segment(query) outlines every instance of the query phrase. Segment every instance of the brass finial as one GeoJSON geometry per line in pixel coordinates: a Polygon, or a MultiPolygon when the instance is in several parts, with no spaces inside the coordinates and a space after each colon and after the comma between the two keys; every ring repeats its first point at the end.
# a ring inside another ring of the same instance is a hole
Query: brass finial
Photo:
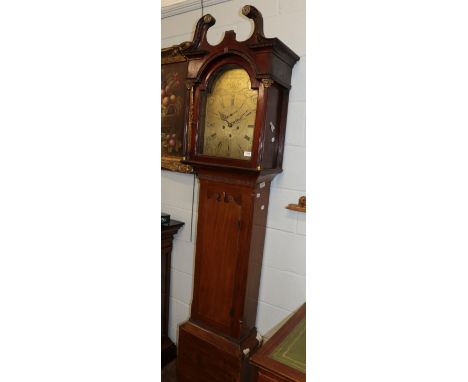
{"type": "Polygon", "coordinates": [[[264,78],[263,80],[262,78],[262,82],[265,88],[267,88],[271,86],[274,82],[273,80],[268,78],[264,78]]]}
{"type": "Polygon", "coordinates": [[[242,9],[242,11],[243,15],[247,16],[250,12],[251,8],[250,5],[245,5],[242,9]]]}

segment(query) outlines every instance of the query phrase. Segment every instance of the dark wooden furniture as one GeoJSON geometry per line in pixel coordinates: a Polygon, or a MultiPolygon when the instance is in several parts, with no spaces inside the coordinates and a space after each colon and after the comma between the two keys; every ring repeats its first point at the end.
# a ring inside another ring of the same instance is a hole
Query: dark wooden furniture
{"type": "Polygon", "coordinates": [[[206,15],[198,21],[193,40],[182,52],[189,62],[187,84],[190,102],[189,121],[189,144],[186,159],[181,162],[192,166],[200,181],[194,284],[190,319],[179,327],[177,369],[179,382],[209,382],[250,381],[253,371],[248,360],[260,344],[255,325],[269,200],[270,184],[275,175],[282,171],[282,163],[289,92],[292,68],[299,57],[278,39],[265,37],[263,33],[263,17],[254,6],[244,6],[241,13],[254,21],[254,32],[247,41],[237,42],[234,31],[228,31],[220,44],[212,47],[206,40],[207,31],[215,22],[214,16],[206,15]],[[250,92],[258,92],[254,106],[245,112],[242,102],[237,112],[234,100],[219,103],[219,122],[210,128],[218,129],[228,144],[231,135],[225,132],[236,133],[235,129],[251,128],[249,139],[252,148],[241,158],[230,155],[229,150],[220,155],[206,155],[202,141],[206,138],[203,114],[208,110],[207,101],[219,78],[229,70],[239,70],[248,73],[249,89],[241,88],[250,92]],[[240,126],[239,121],[249,113],[249,126],[240,126]],[[252,116],[255,112],[254,126],[250,121],[252,116]]]}
{"type": "Polygon", "coordinates": [[[305,369],[305,343],[306,331],[305,327],[306,309],[305,303],[263,346],[251,359],[251,363],[255,366],[255,381],[260,382],[305,382],[306,378],[305,369]]]}
{"type": "Polygon", "coordinates": [[[169,339],[168,334],[169,305],[170,287],[171,254],[173,245],[173,237],[184,224],[185,223],[175,220],[171,220],[169,224],[161,226],[161,272],[162,270],[161,279],[162,283],[161,288],[161,309],[162,315],[161,319],[162,325],[161,352],[161,357],[162,367],[163,367],[176,357],[176,348],[173,342],[169,339]]]}

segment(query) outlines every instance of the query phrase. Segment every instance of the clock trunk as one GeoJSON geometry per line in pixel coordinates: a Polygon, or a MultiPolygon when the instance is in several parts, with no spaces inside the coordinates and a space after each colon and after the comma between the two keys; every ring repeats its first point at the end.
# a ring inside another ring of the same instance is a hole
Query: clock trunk
{"type": "Polygon", "coordinates": [[[197,168],[200,181],[198,226],[197,236],[194,287],[191,315],[192,320],[208,324],[222,334],[238,340],[248,335],[251,328],[255,325],[259,283],[261,270],[268,204],[270,183],[254,176],[249,179],[238,173],[225,173],[218,170],[209,170],[197,168]]]}

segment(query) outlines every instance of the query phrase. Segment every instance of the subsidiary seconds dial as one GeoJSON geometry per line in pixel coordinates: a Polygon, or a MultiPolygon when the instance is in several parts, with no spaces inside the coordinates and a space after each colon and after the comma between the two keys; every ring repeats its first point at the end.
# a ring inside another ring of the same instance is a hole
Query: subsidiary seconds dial
{"type": "Polygon", "coordinates": [[[250,77],[244,69],[235,68],[226,70],[217,76],[211,88],[211,92],[207,94],[203,122],[203,136],[202,153],[205,155],[246,160],[250,160],[253,141],[257,105],[258,91],[251,88],[250,77]]]}

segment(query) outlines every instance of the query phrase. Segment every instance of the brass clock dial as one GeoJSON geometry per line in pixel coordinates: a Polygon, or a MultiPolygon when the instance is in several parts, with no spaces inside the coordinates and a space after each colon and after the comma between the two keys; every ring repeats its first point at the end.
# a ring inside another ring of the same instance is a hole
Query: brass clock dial
{"type": "Polygon", "coordinates": [[[207,94],[203,121],[203,129],[202,154],[206,155],[236,159],[249,160],[251,156],[257,106],[258,90],[252,89],[249,74],[243,69],[235,68],[226,70],[217,77],[211,88],[211,92],[207,94]]]}

